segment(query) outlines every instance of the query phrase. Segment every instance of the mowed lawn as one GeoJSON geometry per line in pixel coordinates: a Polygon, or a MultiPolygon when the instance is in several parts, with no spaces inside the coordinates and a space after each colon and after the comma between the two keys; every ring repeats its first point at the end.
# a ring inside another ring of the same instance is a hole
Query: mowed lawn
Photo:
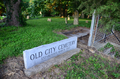
{"type": "Polygon", "coordinates": [[[23,51],[29,49],[42,45],[51,43],[57,41],[59,41],[66,38],[65,36],[59,35],[53,32],[53,30],[54,30],[58,31],[72,28],[80,26],[85,27],[90,27],[91,23],[88,19],[89,23],[85,23],[86,19],[79,19],[79,25],[73,25],[73,19],[69,20],[67,25],[66,23],[65,25],[65,19],[63,18],[55,17],[51,17],[52,22],[48,22],[47,19],[49,17],[43,17],[45,18],[33,19],[27,20],[27,25],[23,27],[21,27],[9,26],[0,28],[0,62],[1,64],[3,60],[9,57],[14,56],[22,55],[23,51]]]}

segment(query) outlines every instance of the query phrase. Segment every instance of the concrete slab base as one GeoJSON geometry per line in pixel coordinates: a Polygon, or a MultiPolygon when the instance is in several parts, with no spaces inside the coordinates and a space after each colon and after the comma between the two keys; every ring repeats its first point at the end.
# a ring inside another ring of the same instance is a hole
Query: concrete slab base
{"type": "Polygon", "coordinates": [[[64,62],[64,60],[66,60],[75,54],[79,53],[80,51],[80,49],[78,48],[71,50],[62,54],[48,60],[38,65],[28,69],[24,69],[24,72],[26,76],[30,76],[42,71],[42,72],[47,70],[51,67],[55,65],[58,65],[64,62]]]}
{"type": "Polygon", "coordinates": [[[109,41],[107,41],[104,43],[95,42],[93,46],[98,50],[98,49],[102,48],[108,43],[112,44],[117,51],[120,51],[120,45],[113,43],[109,41]]]}
{"type": "Polygon", "coordinates": [[[107,43],[108,42],[104,43],[95,42],[93,46],[98,50],[101,48],[103,48],[107,43]]]}

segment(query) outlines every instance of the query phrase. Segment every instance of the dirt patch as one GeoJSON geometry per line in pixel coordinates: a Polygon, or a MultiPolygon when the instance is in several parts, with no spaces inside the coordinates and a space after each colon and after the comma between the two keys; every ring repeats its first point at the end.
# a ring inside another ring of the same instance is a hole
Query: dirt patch
{"type": "Polygon", "coordinates": [[[82,27],[74,27],[76,28],[72,28],[69,30],[62,30],[61,32],[63,33],[73,31],[73,32],[78,31],[79,32],[84,31],[81,29],[88,29],[90,28],[82,27]]]}
{"type": "Polygon", "coordinates": [[[78,29],[76,30],[67,32],[63,32],[63,34],[68,35],[73,34],[82,33],[86,31],[82,29],[78,29]]]}
{"type": "Polygon", "coordinates": [[[117,38],[114,36],[115,35],[111,35],[110,38],[109,36],[107,40],[116,44],[120,45],[120,42],[117,40],[118,37],[119,41],[120,39],[120,32],[116,31],[115,34],[117,36],[117,38]]]}
{"type": "Polygon", "coordinates": [[[83,43],[81,44],[87,45],[88,44],[89,34],[88,35],[80,37],[78,37],[78,43],[83,43]]]}

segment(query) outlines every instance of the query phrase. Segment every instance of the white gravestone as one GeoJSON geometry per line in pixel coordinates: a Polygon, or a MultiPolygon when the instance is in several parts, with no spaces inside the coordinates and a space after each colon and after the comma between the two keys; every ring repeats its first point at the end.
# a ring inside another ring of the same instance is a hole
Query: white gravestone
{"type": "Polygon", "coordinates": [[[65,24],[67,24],[67,17],[65,17],[65,24]]]}
{"type": "Polygon", "coordinates": [[[29,19],[29,16],[27,16],[27,19],[29,19]]]}
{"type": "Polygon", "coordinates": [[[25,68],[27,69],[39,64],[49,59],[59,55],[63,53],[74,49],[77,48],[77,37],[72,37],[67,39],[66,39],[56,42],[53,43],[40,46],[27,50],[23,51],[23,53],[25,68]]]}
{"type": "Polygon", "coordinates": [[[48,18],[47,21],[51,22],[51,18],[48,18]]]}
{"type": "Polygon", "coordinates": [[[70,20],[70,16],[68,14],[68,20],[70,20]]]}

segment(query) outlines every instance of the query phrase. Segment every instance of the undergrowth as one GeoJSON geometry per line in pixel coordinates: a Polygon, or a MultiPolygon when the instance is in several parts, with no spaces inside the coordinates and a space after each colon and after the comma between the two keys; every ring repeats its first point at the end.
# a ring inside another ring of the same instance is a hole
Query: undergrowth
{"type": "Polygon", "coordinates": [[[103,52],[105,49],[112,48],[110,51],[110,52],[115,53],[115,57],[120,57],[120,53],[117,51],[115,49],[113,45],[109,43],[108,43],[104,46],[105,47],[98,50],[103,52]]]}
{"type": "Polygon", "coordinates": [[[81,52],[77,54],[72,56],[71,59],[71,61],[67,61],[64,63],[64,67],[62,64],[62,66],[60,65],[54,66],[62,70],[62,72],[66,72],[67,74],[66,76],[65,74],[65,79],[119,79],[120,77],[120,64],[118,64],[114,62],[112,63],[106,59],[96,54],[92,54],[94,55],[87,58],[83,58],[85,57],[81,56],[82,52],[81,52]]]}

